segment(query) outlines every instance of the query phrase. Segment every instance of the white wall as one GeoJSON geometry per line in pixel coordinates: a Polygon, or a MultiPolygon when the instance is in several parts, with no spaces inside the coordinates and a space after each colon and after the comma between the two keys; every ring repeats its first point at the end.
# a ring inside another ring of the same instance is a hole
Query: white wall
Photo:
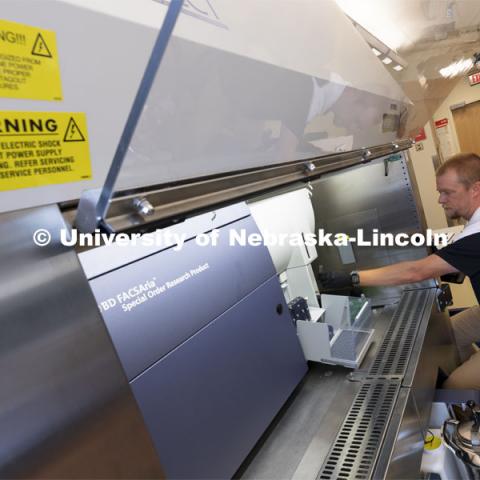
{"type": "Polygon", "coordinates": [[[435,229],[440,229],[448,226],[445,214],[443,209],[438,203],[438,194],[436,190],[435,169],[432,158],[436,154],[436,150],[433,138],[433,133],[429,123],[425,125],[426,140],[421,142],[424,148],[422,151],[416,151],[414,147],[410,150],[410,154],[416,178],[428,228],[435,229]]]}

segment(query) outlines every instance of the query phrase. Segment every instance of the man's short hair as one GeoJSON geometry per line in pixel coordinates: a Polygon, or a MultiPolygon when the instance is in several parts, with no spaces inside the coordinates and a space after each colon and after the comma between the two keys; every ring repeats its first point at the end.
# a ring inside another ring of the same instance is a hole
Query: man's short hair
{"type": "Polygon", "coordinates": [[[453,170],[456,172],[459,181],[468,189],[475,183],[480,181],[480,157],[473,153],[461,153],[451,157],[437,169],[436,174],[437,177],[443,175],[448,171],[453,170]]]}

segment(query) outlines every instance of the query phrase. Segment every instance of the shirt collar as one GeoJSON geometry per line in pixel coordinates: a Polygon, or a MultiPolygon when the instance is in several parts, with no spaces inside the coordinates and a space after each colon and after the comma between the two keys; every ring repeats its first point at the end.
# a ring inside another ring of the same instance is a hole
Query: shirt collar
{"type": "Polygon", "coordinates": [[[453,242],[457,241],[468,236],[478,233],[480,233],[480,206],[474,213],[466,225],[462,232],[455,236],[453,242]]]}
{"type": "Polygon", "coordinates": [[[476,223],[480,222],[480,207],[476,209],[476,210],[466,225],[467,226],[472,225],[476,223]]]}

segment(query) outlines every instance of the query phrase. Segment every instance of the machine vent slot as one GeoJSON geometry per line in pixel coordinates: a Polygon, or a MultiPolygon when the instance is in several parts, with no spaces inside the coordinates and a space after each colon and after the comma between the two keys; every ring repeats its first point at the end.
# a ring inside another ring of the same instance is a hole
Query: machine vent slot
{"type": "Polygon", "coordinates": [[[391,380],[386,382],[375,381],[363,383],[343,423],[318,475],[316,480],[340,479],[344,480],[353,479],[369,479],[372,473],[398,393],[400,386],[400,382],[391,380]]]}
{"type": "Polygon", "coordinates": [[[396,376],[403,376],[405,373],[419,325],[426,305],[430,296],[431,290],[427,289],[404,291],[400,302],[392,318],[390,325],[366,378],[367,379],[396,376]]]}

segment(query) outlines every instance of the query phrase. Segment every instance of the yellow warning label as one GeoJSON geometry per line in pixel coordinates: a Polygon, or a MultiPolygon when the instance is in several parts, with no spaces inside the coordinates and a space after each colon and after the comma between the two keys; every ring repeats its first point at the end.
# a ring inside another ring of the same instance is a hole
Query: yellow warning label
{"type": "Polygon", "coordinates": [[[55,32],[8,21],[0,20],[0,97],[17,98],[41,100],[62,100],[62,92],[55,32]]]}
{"type": "Polygon", "coordinates": [[[91,167],[89,151],[86,117],[85,113],[47,112],[0,112],[0,191],[10,190],[79,181],[91,178],[91,167]]]}

